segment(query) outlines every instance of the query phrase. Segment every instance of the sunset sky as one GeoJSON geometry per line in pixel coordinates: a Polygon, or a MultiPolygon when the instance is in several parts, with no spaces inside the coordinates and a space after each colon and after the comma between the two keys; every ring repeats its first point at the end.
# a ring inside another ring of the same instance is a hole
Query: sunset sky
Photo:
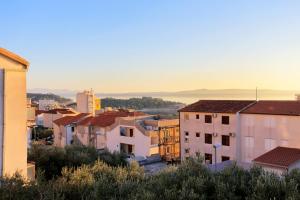
{"type": "Polygon", "coordinates": [[[251,89],[256,87],[270,89],[300,90],[300,1],[276,0],[239,1],[223,0],[216,1],[212,0],[120,0],[92,1],[56,0],[34,1],[13,0],[1,2],[0,21],[0,46],[21,55],[30,61],[31,65],[28,74],[28,88],[44,88],[78,90],[92,88],[98,92],[126,92],[175,91],[205,88],[210,89],[226,89],[230,88],[251,89]]]}

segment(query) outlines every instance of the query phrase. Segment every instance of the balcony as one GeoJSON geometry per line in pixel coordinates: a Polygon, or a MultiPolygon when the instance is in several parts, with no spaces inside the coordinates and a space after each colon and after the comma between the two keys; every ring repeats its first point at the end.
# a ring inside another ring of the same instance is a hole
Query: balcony
{"type": "Polygon", "coordinates": [[[172,136],[168,137],[166,137],[162,139],[160,139],[160,144],[170,144],[179,143],[180,139],[179,140],[179,136],[174,137],[172,136]]]}

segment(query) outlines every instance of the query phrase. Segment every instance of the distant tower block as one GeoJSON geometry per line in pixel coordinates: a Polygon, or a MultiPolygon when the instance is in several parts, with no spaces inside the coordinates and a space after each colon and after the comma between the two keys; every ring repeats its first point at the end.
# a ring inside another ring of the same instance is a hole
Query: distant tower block
{"type": "Polygon", "coordinates": [[[85,91],[79,93],[78,92],[76,97],[77,107],[77,111],[83,113],[90,113],[94,115],[95,113],[95,96],[93,91],[92,89],[89,91],[85,90],[85,91]]]}

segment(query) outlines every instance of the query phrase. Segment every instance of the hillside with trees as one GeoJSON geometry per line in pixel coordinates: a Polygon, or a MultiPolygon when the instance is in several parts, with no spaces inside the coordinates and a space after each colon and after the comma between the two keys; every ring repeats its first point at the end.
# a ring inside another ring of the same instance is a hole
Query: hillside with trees
{"type": "Polygon", "coordinates": [[[140,110],[148,108],[173,108],[182,105],[182,103],[170,101],[166,101],[160,98],[144,97],[140,98],[121,99],[109,98],[105,98],[101,100],[102,104],[102,107],[109,107],[126,108],[138,110],[140,110]]]}

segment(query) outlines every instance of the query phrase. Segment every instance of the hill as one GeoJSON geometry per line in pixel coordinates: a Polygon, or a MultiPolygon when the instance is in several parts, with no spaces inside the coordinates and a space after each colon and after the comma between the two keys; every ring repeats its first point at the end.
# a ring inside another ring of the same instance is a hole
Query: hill
{"type": "Polygon", "coordinates": [[[177,108],[177,107],[182,105],[182,103],[170,101],[164,101],[163,99],[159,98],[146,97],[142,97],[142,98],[119,99],[111,98],[105,98],[101,100],[102,107],[108,107],[125,108],[139,110],[148,109],[169,108],[177,108]]]}

